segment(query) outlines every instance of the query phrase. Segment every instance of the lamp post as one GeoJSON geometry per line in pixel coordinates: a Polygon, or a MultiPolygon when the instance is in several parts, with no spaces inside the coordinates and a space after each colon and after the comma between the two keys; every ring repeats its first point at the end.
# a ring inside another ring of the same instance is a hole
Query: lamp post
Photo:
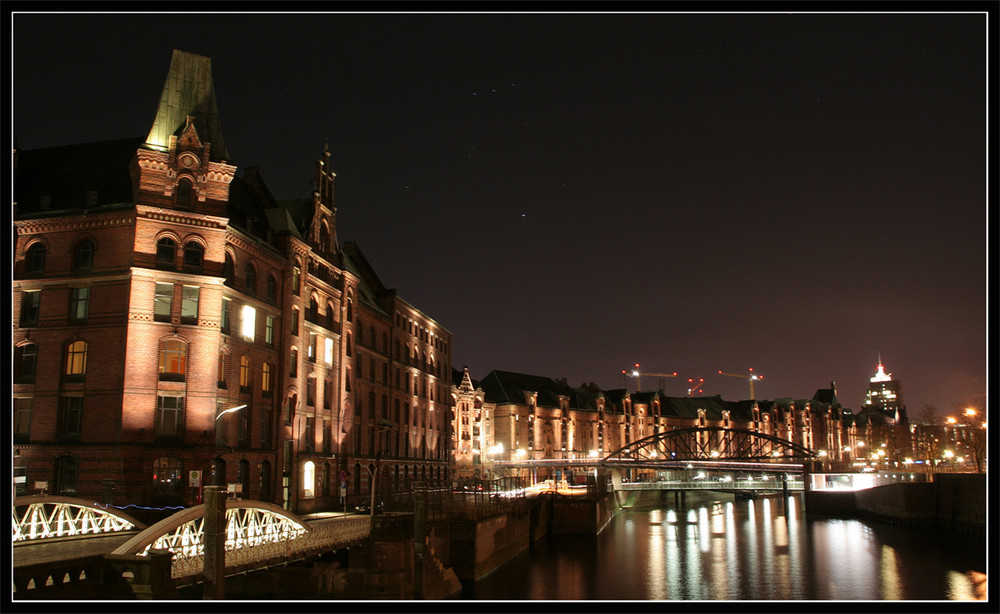
{"type": "Polygon", "coordinates": [[[377,448],[375,452],[374,466],[372,470],[369,515],[374,516],[376,509],[376,483],[378,474],[380,470],[381,444],[379,436],[397,425],[392,422],[382,417],[377,423],[377,427],[375,441],[377,448]]]}

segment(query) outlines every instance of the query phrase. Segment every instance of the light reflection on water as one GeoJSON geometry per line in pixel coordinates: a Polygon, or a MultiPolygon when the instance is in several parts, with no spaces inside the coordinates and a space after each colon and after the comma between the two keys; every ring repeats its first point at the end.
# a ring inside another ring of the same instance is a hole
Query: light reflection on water
{"type": "Polygon", "coordinates": [[[686,506],[620,513],[598,537],[558,536],[538,542],[531,553],[526,553],[466,589],[461,599],[508,600],[857,600],[865,601],[970,599],[975,596],[967,571],[985,571],[985,540],[854,520],[805,517],[799,496],[719,501],[689,495],[686,506]]]}

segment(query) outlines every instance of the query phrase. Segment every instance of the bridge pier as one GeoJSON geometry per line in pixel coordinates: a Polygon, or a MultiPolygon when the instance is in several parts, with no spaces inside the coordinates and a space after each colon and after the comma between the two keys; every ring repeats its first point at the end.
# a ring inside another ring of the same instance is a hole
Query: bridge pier
{"type": "Polygon", "coordinates": [[[203,529],[204,533],[203,542],[204,553],[203,564],[204,581],[203,588],[203,600],[224,600],[225,564],[226,519],[226,492],[221,490],[220,486],[204,486],[204,520],[203,529]]]}

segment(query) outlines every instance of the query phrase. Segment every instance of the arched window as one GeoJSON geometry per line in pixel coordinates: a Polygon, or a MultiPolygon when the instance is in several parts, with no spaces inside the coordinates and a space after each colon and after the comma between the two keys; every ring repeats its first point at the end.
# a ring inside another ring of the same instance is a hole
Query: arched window
{"type": "Polygon", "coordinates": [[[324,220],[320,228],[320,236],[319,243],[320,253],[328,253],[330,250],[330,235],[329,228],[324,220]]]}
{"type": "Polygon", "coordinates": [[[298,365],[298,352],[297,348],[292,348],[290,352],[290,356],[289,363],[290,361],[289,376],[292,377],[297,377],[298,365]]]}
{"type": "Polygon", "coordinates": [[[28,273],[40,273],[44,271],[47,251],[44,244],[36,242],[27,250],[26,257],[26,268],[28,273]]]}
{"type": "Polygon", "coordinates": [[[176,244],[172,238],[164,237],[157,242],[157,264],[163,266],[175,266],[176,262],[176,244]]]}
{"type": "Polygon", "coordinates": [[[275,278],[273,274],[269,274],[267,278],[266,285],[266,296],[269,301],[273,303],[276,302],[277,296],[277,283],[275,278]]]}
{"type": "Polygon", "coordinates": [[[291,315],[291,322],[290,335],[297,336],[299,332],[299,319],[300,313],[298,307],[293,307],[291,315]]]}
{"type": "Polygon", "coordinates": [[[224,265],[224,272],[225,285],[234,286],[235,280],[235,265],[232,256],[227,252],[225,256],[224,265]]]}
{"type": "Polygon", "coordinates": [[[85,270],[91,268],[93,264],[94,244],[90,239],[83,239],[77,246],[75,257],[75,268],[85,270]]]}
{"type": "Polygon", "coordinates": [[[68,376],[76,376],[81,377],[86,374],[87,342],[79,340],[69,344],[67,347],[66,360],[66,367],[65,374],[68,376]]]}
{"type": "Polygon", "coordinates": [[[330,330],[334,330],[334,308],[331,303],[327,303],[326,308],[326,328],[330,330]]]}
{"type": "Polygon", "coordinates": [[[347,312],[346,316],[348,322],[353,322],[353,301],[349,296],[347,303],[347,312]]]}
{"type": "Polygon", "coordinates": [[[16,383],[29,383],[34,382],[37,365],[37,345],[34,343],[26,343],[16,347],[15,352],[14,377],[16,383]]]}
{"type": "Polygon", "coordinates": [[[251,264],[248,264],[245,269],[245,286],[248,293],[252,294],[256,293],[256,285],[257,279],[255,267],[251,264]]]}
{"type": "Polygon", "coordinates": [[[306,316],[307,321],[309,321],[313,323],[317,323],[318,319],[318,304],[315,297],[311,297],[308,309],[306,316]]]}
{"type": "Polygon", "coordinates": [[[204,251],[203,245],[195,241],[189,241],[184,248],[184,267],[189,270],[200,271],[202,267],[204,251]]]}
{"type": "Polygon", "coordinates": [[[153,460],[153,491],[154,501],[159,504],[168,502],[160,499],[172,499],[182,494],[183,479],[182,464],[179,459],[171,457],[161,457],[153,460]]]}
{"type": "Polygon", "coordinates": [[[175,339],[162,341],[160,350],[159,363],[159,379],[162,381],[183,381],[186,373],[186,356],[187,344],[182,341],[175,339]]]}
{"type": "Polygon", "coordinates": [[[182,177],[178,182],[176,196],[176,205],[180,207],[188,207],[192,206],[194,194],[193,183],[189,177],[182,177]]]}
{"type": "Polygon", "coordinates": [[[250,375],[251,362],[249,356],[243,355],[240,360],[240,382],[241,392],[248,392],[251,384],[251,373],[250,375]]]}
{"type": "Polygon", "coordinates": [[[272,396],[272,368],[269,362],[262,363],[261,384],[261,388],[263,396],[268,397],[272,396]]]}

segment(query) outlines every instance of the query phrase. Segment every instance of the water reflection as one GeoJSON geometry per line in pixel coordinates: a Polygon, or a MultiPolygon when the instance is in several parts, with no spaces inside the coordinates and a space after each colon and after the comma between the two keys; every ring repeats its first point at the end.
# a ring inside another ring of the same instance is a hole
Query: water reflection
{"type": "Polygon", "coordinates": [[[727,501],[689,495],[686,505],[654,510],[622,512],[596,538],[556,537],[539,541],[532,554],[525,554],[467,589],[464,599],[627,600],[938,600],[975,598],[976,592],[968,571],[985,570],[985,542],[971,537],[913,531],[889,525],[869,525],[861,521],[805,517],[799,496],[727,501]]]}

